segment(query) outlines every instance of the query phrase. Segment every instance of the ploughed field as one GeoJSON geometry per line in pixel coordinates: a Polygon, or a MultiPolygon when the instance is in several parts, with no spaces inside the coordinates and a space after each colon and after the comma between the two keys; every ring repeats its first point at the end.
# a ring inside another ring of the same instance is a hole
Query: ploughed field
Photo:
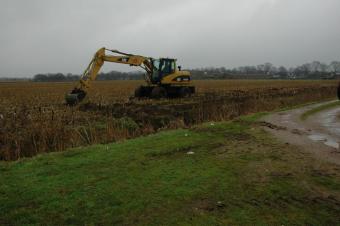
{"type": "Polygon", "coordinates": [[[28,82],[8,83],[0,83],[0,160],[15,160],[20,158],[33,156],[43,152],[61,151],[71,147],[76,147],[99,143],[107,143],[153,133],[163,129],[171,129],[187,127],[206,121],[219,121],[226,120],[250,113],[280,109],[306,103],[335,98],[337,82],[331,81],[308,81],[248,80],[227,80],[215,81],[194,81],[198,93],[190,98],[153,100],[144,99],[138,100],[130,97],[134,94],[134,89],[143,83],[143,81],[125,81],[95,82],[86,100],[81,105],[74,107],[64,106],[64,95],[72,89],[74,84],[70,83],[32,83],[28,82]]]}

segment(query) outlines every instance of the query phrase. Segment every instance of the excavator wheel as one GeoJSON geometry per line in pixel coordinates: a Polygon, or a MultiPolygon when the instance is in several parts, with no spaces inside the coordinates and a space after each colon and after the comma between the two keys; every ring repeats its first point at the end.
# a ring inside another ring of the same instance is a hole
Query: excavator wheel
{"type": "Polygon", "coordinates": [[[167,97],[167,92],[165,88],[163,87],[155,87],[152,89],[151,96],[151,97],[156,99],[165,98],[167,97]]]}
{"type": "Polygon", "coordinates": [[[135,89],[135,93],[134,94],[136,95],[133,95],[137,98],[140,98],[144,96],[143,93],[143,87],[141,86],[135,89]]]}
{"type": "Polygon", "coordinates": [[[139,86],[136,90],[135,88],[135,92],[134,94],[136,95],[133,95],[137,98],[150,97],[151,93],[151,92],[153,88],[152,86],[139,86]]]}
{"type": "Polygon", "coordinates": [[[191,95],[191,90],[187,87],[183,87],[181,88],[180,88],[179,92],[179,96],[182,98],[190,97],[191,95]]]}

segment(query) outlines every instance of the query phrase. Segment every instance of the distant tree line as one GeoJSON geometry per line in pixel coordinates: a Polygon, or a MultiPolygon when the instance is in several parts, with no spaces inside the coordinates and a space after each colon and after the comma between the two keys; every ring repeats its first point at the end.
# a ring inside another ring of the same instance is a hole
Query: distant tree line
{"type": "Polygon", "coordinates": [[[68,74],[65,75],[61,73],[50,73],[46,74],[37,74],[33,77],[33,81],[36,82],[56,82],[71,81],[75,81],[79,80],[79,76],[78,75],[68,74]]]}
{"type": "MultiPolygon", "coordinates": [[[[296,67],[287,68],[283,66],[277,67],[270,63],[266,63],[255,66],[243,66],[231,69],[227,69],[224,67],[210,67],[194,69],[189,70],[191,73],[194,79],[331,79],[340,78],[340,61],[334,61],[329,64],[322,63],[318,61],[315,61],[311,63],[306,63],[296,67]]],[[[124,72],[113,71],[106,73],[100,73],[97,78],[97,80],[138,80],[143,79],[143,72],[124,72]]],[[[80,77],[79,75],[56,73],[54,74],[38,74],[33,77],[32,81],[37,82],[56,82],[77,81],[80,77]]]]}
{"type": "Polygon", "coordinates": [[[243,78],[248,79],[254,78],[263,79],[327,79],[331,79],[340,78],[340,61],[334,61],[329,64],[322,63],[318,61],[315,61],[311,63],[306,63],[302,65],[295,67],[287,68],[283,66],[277,67],[270,63],[261,64],[256,66],[243,66],[231,69],[227,69],[223,67],[218,68],[212,67],[196,69],[191,70],[193,77],[197,79],[237,79],[243,78]]]}

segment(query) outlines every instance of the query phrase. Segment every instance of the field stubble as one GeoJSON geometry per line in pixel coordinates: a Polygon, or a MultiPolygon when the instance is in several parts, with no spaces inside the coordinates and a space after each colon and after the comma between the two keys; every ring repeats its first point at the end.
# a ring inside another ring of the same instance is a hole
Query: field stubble
{"type": "Polygon", "coordinates": [[[270,111],[309,102],[325,100],[335,97],[337,83],[333,81],[293,81],[226,80],[222,81],[196,81],[197,94],[190,98],[184,99],[142,100],[129,99],[134,90],[143,81],[127,81],[95,82],[86,102],[78,107],[68,107],[64,105],[64,96],[72,87],[72,83],[0,83],[0,160],[15,160],[25,157],[30,157],[44,152],[61,151],[71,147],[75,147],[99,143],[107,143],[153,133],[162,129],[172,129],[186,127],[206,121],[215,121],[228,120],[246,114],[262,111],[270,111]]]}

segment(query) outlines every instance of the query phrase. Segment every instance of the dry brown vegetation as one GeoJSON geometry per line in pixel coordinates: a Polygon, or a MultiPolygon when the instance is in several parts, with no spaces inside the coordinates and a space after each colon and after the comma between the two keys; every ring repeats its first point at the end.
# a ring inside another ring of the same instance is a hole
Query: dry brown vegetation
{"type": "Polygon", "coordinates": [[[74,85],[70,83],[0,83],[0,160],[15,160],[20,158],[33,156],[40,153],[65,150],[66,148],[99,143],[106,143],[152,133],[161,129],[185,127],[198,123],[211,120],[217,121],[231,119],[240,115],[262,111],[269,111],[304,103],[323,100],[335,97],[337,84],[333,81],[268,81],[226,80],[222,81],[196,81],[197,95],[187,99],[143,100],[129,99],[134,90],[143,81],[127,81],[95,82],[88,99],[85,103],[77,107],[69,107],[64,105],[64,96],[74,85]]]}

